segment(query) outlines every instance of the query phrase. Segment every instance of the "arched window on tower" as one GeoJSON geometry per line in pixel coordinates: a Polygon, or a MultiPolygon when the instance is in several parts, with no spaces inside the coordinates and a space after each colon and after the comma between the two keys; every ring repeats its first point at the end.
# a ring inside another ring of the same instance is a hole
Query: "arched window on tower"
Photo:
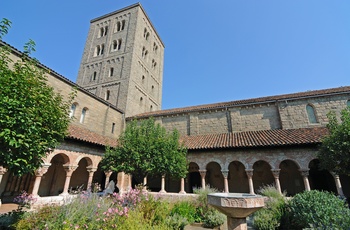
{"type": "Polygon", "coordinates": [[[112,51],[120,50],[121,49],[122,39],[117,39],[119,40],[114,40],[112,46],[112,51]]]}
{"type": "Polygon", "coordinates": [[[101,47],[100,55],[103,55],[104,51],[104,44],[102,44],[101,47]]]}
{"type": "Polygon", "coordinates": [[[104,35],[104,28],[102,26],[100,29],[99,37],[103,37],[104,35]]]}
{"type": "Polygon", "coordinates": [[[80,119],[80,123],[84,123],[87,112],[88,109],[87,108],[83,108],[82,111],[80,119]]]}
{"type": "Polygon", "coordinates": [[[107,100],[107,102],[110,98],[110,90],[108,90],[106,91],[105,100],[107,100]]]}
{"type": "Polygon", "coordinates": [[[70,118],[74,117],[75,112],[76,110],[77,104],[75,103],[74,102],[71,106],[69,116],[70,118]]]}
{"type": "Polygon", "coordinates": [[[318,123],[315,110],[313,106],[309,104],[306,107],[306,109],[308,117],[309,123],[313,124],[318,123]]]}

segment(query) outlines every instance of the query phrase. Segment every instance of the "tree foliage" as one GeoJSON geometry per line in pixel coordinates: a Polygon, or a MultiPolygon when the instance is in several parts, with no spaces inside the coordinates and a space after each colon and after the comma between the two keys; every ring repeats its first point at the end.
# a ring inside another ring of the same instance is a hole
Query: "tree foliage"
{"type": "Polygon", "coordinates": [[[120,172],[124,172],[128,174],[132,174],[138,183],[141,183],[144,177],[150,175],[162,175],[166,174],[174,178],[178,178],[185,177],[187,170],[187,166],[186,155],[187,151],[179,141],[179,133],[175,130],[169,134],[165,129],[165,128],[155,123],[154,119],[150,118],[150,119],[138,121],[134,120],[127,124],[125,131],[120,135],[118,146],[115,148],[107,148],[106,153],[103,158],[102,163],[104,169],[120,172]]]}
{"type": "MultiPolygon", "coordinates": [[[[65,136],[69,122],[68,112],[70,101],[65,101],[59,93],[54,92],[53,88],[47,85],[47,79],[44,69],[38,67],[38,63],[33,59],[29,57],[30,53],[35,50],[35,44],[31,39],[24,47],[23,55],[20,60],[14,62],[10,57],[10,48],[5,45],[0,48],[0,151],[0,165],[12,170],[17,175],[21,175],[32,172],[42,165],[42,158],[46,156],[50,149],[54,149],[65,136]]],[[[9,20],[3,19],[0,24],[0,40],[6,34],[10,24],[9,20]]]]}
{"type": "Polygon", "coordinates": [[[329,123],[327,126],[329,130],[329,135],[325,137],[322,141],[322,143],[318,157],[320,160],[320,167],[332,171],[339,175],[341,174],[350,175],[350,109],[349,107],[341,111],[340,122],[333,111],[328,114],[329,123]]]}

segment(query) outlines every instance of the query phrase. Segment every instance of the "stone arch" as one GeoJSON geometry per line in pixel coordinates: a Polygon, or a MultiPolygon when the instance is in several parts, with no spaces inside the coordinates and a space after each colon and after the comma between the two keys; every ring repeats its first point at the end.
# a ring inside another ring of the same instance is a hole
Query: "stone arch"
{"type": "Polygon", "coordinates": [[[92,183],[97,185],[99,186],[101,191],[105,189],[106,180],[106,176],[104,171],[101,166],[101,164],[99,161],[98,164],[97,169],[93,176],[92,183]]]}
{"type": "Polygon", "coordinates": [[[334,178],[329,171],[325,170],[321,170],[319,166],[320,161],[317,159],[315,159],[309,162],[309,179],[310,187],[311,189],[327,191],[337,194],[337,191],[334,178]]]}
{"type": "Polygon", "coordinates": [[[206,175],[205,179],[206,183],[207,184],[211,187],[216,189],[219,191],[224,191],[224,178],[221,171],[221,166],[216,162],[211,162],[207,164],[206,169],[206,175]]]}
{"type": "Polygon", "coordinates": [[[281,162],[279,166],[280,170],[279,177],[281,187],[281,191],[285,191],[287,196],[292,196],[296,194],[305,190],[304,186],[303,179],[299,170],[301,168],[300,167],[297,162],[293,161],[295,160],[286,159],[281,162]]]}
{"type": "Polygon", "coordinates": [[[238,161],[232,161],[229,165],[228,167],[229,171],[228,178],[229,192],[242,193],[249,193],[249,187],[248,178],[245,169],[245,167],[242,162],[238,161]]]}
{"type": "Polygon", "coordinates": [[[253,177],[254,191],[257,192],[265,185],[269,185],[274,184],[274,178],[272,173],[270,164],[263,160],[257,160],[253,165],[253,177]]]}
{"type": "Polygon", "coordinates": [[[69,188],[74,191],[81,190],[86,190],[87,188],[89,173],[87,170],[88,167],[92,165],[92,160],[88,157],[82,157],[78,162],[78,164],[74,164],[79,166],[76,168],[72,174],[70,183],[69,188]]]}
{"type": "Polygon", "coordinates": [[[51,165],[49,166],[48,170],[44,176],[43,176],[41,181],[40,186],[38,193],[39,196],[53,196],[58,195],[63,192],[64,185],[66,177],[66,172],[64,168],[64,165],[68,165],[71,161],[69,157],[69,156],[64,153],[57,153],[55,154],[50,154],[48,158],[47,159],[51,165]]]}
{"type": "Polygon", "coordinates": [[[99,162],[93,162],[95,161],[88,156],[80,155],[82,156],[77,157],[77,159],[75,160],[73,165],[79,165],[79,162],[83,159],[85,159],[87,162],[87,168],[96,168],[98,164],[97,163],[99,162]]]}
{"type": "Polygon", "coordinates": [[[188,185],[186,189],[186,192],[193,193],[193,189],[196,188],[201,188],[201,176],[199,172],[199,168],[198,164],[194,162],[190,162],[189,165],[187,179],[187,183],[188,185]]]}

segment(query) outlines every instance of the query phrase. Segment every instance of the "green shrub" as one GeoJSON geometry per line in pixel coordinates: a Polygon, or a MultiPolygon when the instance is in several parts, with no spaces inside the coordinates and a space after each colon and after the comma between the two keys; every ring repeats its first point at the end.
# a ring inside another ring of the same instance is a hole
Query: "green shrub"
{"type": "Polygon", "coordinates": [[[182,201],[174,204],[174,206],[172,209],[170,214],[173,215],[177,214],[185,218],[186,218],[189,223],[200,222],[201,220],[200,214],[199,216],[197,210],[197,209],[194,203],[189,201],[182,201]]]}
{"type": "Polygon", "coordinates": [[[189,224],[188,219],[184,217],[178,214],[179,213],[175,213],[172,215],[167,217],[166,222],[166,224],[172,228],[174,230],[182,230],[186,227],[185,226],[189,224]]]}
{"type": "Polygon", "coordinates": [[[340,199],[334,195],[328,192],[325,192],[314,190],[311,191],[306,191],[302,193],[295,195],[288,205],[288,213],[283,224],[284,229],[302,229],[306,228],[319,229],[350,229],[350,209],[346,205],[345,201],[340,199]]]}
{"type": "Polygon", "coordinates": [[[196,189],[195,188],[194,193],[199,195],[195,203],[197,207],[197,214],[200,218],[200,222],[202,222],[204,226],[212,228],[221,225],[225,222],[226,218],[226,216],[221,213],[214,208],[208,205],[208,197],[207,197],[209,193],[218,193],[217,189],[213,188],[207,187],[203,189],[196,189]]]}
{"type": "Polygon", "coordinates": [[[253,220],[253,224],[256,229],[263,230],[272,230],[278,228],[280,224],[285,212],[286,204],[285,198],[273,185],[269,185],[264,187],[258,192],[262,195],[267,197],[265,203],[265,207],[257,211],[254,215],[253,220]]]}
{"type": "Polygon", "coordinates": [[[203,216],[203,221],[202,219],[203,225],[204,227],[209,228],[213,228],[222,225],[226,220],[226,216],[218,211],[213,209],[209,209],[207,213],[203,216]]]}
{"type": "Polygon", "coordinates": [[[22,219],[25,214],[25,212],[21,210],[15,210],[13,211],[8,213],[2,214],[0,214],[0,229],[14,229],[14,225],[20,220],[22,219]]]}

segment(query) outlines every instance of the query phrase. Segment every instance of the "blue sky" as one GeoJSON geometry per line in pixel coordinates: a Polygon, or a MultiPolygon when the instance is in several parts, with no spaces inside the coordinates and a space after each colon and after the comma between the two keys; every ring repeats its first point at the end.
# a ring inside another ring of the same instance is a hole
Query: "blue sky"
{"type": "MultiPolygon", "coordinates": [[[[212,0],[140,0],[165,45],[163,88],[163,109],[228,101],[350,85],[350,0],[342,0],[212,0]]],[[[4,40],[20,50],[29,38],[35,41],[37,50],[33,56],[52,69],[75,82],[91,19],[135,3],[136,1],[122,0],[63,0],[57,1],[31,0],[1,0],[0,18],[8,18],[13,23],[9,33],[4,40]]]]}

